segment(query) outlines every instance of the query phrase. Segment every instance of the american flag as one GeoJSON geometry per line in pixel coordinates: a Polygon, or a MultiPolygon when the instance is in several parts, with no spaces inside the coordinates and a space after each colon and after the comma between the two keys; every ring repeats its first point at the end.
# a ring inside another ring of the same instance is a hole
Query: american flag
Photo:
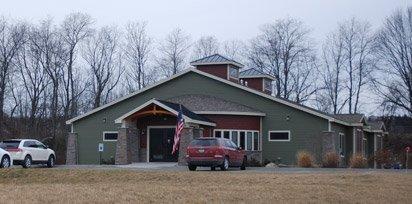
{"type": "Polygon", "coordinates": [[[178,150],[179,146],[181,133],[184,127],[184,121],[185,123],[182,112],[182,108],[180,104],[180,108],[177,119],[177,123],[175,131],[174,141],[172,153],[173,154],[178,150]]]}

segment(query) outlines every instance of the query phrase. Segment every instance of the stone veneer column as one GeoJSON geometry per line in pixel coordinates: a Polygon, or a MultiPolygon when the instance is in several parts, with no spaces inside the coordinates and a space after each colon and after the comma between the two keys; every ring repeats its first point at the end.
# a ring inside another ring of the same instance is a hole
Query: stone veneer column
{"type": "Polygon", "coordinates": [[[68,135],[67,142],[66,159],[66,165],[76,165],[77,163],[78,148],[77,145],[77,133],[69,133],[68,135]]]}
{"type": "Polygon", "coordinates": [[[179,148],[178,165],[186,165],[186,151],[187,147],[189,144],[193,139],[201,137],[203,134],[203,129],[199,128],[187,127],[185,127],[182,132],[179,148]]]}
{"type": "Polygon", "coordinates": [[[133,127],[121,127],[120,129],[119,127],[117,142],[116,146],[115,163],[117,165],[123,165],[138,161],[138,142],[137,129],[133,127]]]}

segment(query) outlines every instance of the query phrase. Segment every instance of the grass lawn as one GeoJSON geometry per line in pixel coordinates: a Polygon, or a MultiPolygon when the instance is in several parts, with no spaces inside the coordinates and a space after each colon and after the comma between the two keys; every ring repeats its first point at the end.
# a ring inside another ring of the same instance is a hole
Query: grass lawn
{"type": "Polygon", "coordinates": [[[342,203],[407,203],[412,201],[412,173],[407,174],[401,173],[357,173],[353,172],[339,173],[288,174],[240,172],[214,172],[204,171],[190,172],[186,171],[178,172],[154,171],[108,170],[31,169],[30,169],[9,169],[0,171],[0,203],[95,203],[156,202],[167,203],[174,202],[197,203],[216,202],[273,203],[272,201],[311,203],[325,202],[342,203]]]}

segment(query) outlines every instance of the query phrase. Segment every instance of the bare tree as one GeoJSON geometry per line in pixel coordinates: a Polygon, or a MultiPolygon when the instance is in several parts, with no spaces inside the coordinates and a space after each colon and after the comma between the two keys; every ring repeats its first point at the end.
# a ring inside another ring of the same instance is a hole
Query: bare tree
{"type": "Polygon", "coordinates": [[[323,73],[323,86],[324,96],[318,98],[321,100],[317,100],[324,105],[331,105],[331,108],[327,107],[323,107],[319,109],[327,110],[332,109],[331,112],[335,114],[339,113],[344,106],[347,101],[342,101],[341,93],[344,87],[342,80],[342,72],[344,68],[344,45],[343,38],[340,32],[336,31],[328,36],[323,46],[323,63],[325,68],[323,73]],[[328,103],[324,103],[327,99],[328,103]]]}
{"type": "Polygon", "coordinates": [[[318,84],[316,84],[317,80],[318,70],[318,66],[316,56],[312,53],[308,54],[310,55],[305,56],[301,56],[300,60],[297,61],[296,64],[298,68],[292,72],[292,76],[293,82],[292,86],[293,100],[298,103],[302,104],[310,100],[313,95],[319,90],[318,84]]]}
{"type": "Polygon", "coordinates": [[[8,23],[6,19],[0,17],[0,130],[3,126],[4,110],[4,105],[6,91],[8,83],[8,79],[10,79],[10,74],[14,71],[10,69],[12,69],[15,58],[19,50],[24,43],[26,38],[26,31],[27,29],[25,24],[15,24],[15,25],[8,23]]]}
{"type": "Polygon", "coordinates": [[[379,60],[380,58],[379,70],[383,73],[379,76],[375,76],[374,81],[374,89],[383,99],[383,104],[392,106],[405,111],[410,115],[412,115],[412,7],[408,7],[405,14],[400,10],[396,11],[394,14],[387,18],[382,27],[379,31],[376,37],[376,53],[379,60]]]}
{"type": "Polygon", "coordinates": [[[193,58],[194,60],[202,58],[215,54],[219,52],[219,43],[217,38],[213,36],[203,36],[195,42],[193,49],[193,58]]]}
{"type": "Polygon", "coordinates": [[[292,83],[293,84],[292,74],[297,68],[297,62],[304,56],[313,51],[310,43],[309,34],[309,30],[305,27],[301,21],[290,18],[279,20],[274,23],[263,26],[261,30],[262,33],[256,38],[252,40],[248,57],[252,65],[259,68],[265,72],[274,75],[276,79],[275,82],[276,97],[282,97],[286,99],[290,98],[293,91],[292,83]]]}
{"type": "Polygon", "coordinates": [[[358,113],[360,95],[362,91],[362,87],[367,83],[367,79],[368,75],[371,70],[372,62],[372,44],[373,40],[372,35],[371,28],[369,23],[360,21],[354,18],[341,24],[339,30],[343,39],[343,44],[345,60],[346,61],[345,66],[348,77],[347,79],[348,101],[348,113],[358,113]]]}
{"type": "Polygon", "coordinates": [[[137,89],[140,89],[146,86],[145,75],[147,72],[146,67],[149,57],[151,50],[152,39],[148,35],[146,30],[147,22],[132,22],[126,25],[126,38],[125,53],[125,57],[128,63],[127,78],[129,86],[129,89],[131,92],[137,89]],[[134,85],[137,84],[137,87],[134,85]]]}
{"type": "Polygon", "coordinates": [[[158,67],[164,72],[165,78],[175,74],[184,69],[186,65],[187,53],[190,47],[190,39],[189,35],[185,34],[179,27],[170,33],[166,38],[163,43],[160,44],[159,51],[159,56],[157,60],[158,67]]]}
{"type": "MultiPolygon", "coordinates": [[[[29,122],[29,129],[33,129],[33,134],[36,135],[37,133],[37,120],[39,112],[40,107],[40,103],[45,90],[49,83],[49,79],[48,75],[46,71],[43,67],[41,61],[42,57],[42,53],[38,46],[30,40],[19,52],[18,57],[16,64],[20,74],[18,77],[14,77],[14,80],[21,81],[29,100],[29,122]]],[[[16,102],[21,108],[21,116],[27,115],[23,111],[24,104],[21,104],[21,101],[16,102]]],[[[13,91],[15,100],[21,100],[22,96],[17,95],[13,91]]]]}
{"type": "Polygon", "coordinates": [[[119,48],[119,33],[114,27],[103,27],[90,39],[87,42],[84,50],[83,57],[88,65],[91,75],[92,86],[91,90],[93,97],[93,108],[99,107],[102,103],[106,103],[110,97],[111,93],[118,83],[124,70],[121,59],[122,57],[119,48]]]}
{"type": "Polygon", "coordinates": [[[242,41],[238,40],[230,40],[228,41],[224,41],[222,45],[222,51],[223,55],[231,59],[235,60],[239,62],[243,62],[243,64],[247,55],[246,51],[247,52],[245,44],[242,41]]]}
{"type": "Polygon", "coordinates": [[[78,112],[78,98],[82,90],[76,89],[76,85],[75,80],[76,76],[74,76],[74,64],[76,59],[77,51],[79,43],[80,43],[90,36],[92,31],[91,26],[93,22],[92,18],[87,14],[76,12],[78,13],[72,13],[66,16],[61,25],[61,34],[68,57],[67,61],[66,70],[63,71],[64,73],[63,81],[64,85],[64,99],[61,99],[65,102],[64,105],[64,112],[65,118],[70,117],[74,117],[78,112]]]}

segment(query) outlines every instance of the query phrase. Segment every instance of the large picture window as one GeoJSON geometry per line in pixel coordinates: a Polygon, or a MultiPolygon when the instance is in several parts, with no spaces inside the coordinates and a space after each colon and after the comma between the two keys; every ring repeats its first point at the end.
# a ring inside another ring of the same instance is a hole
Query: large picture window
{"type": "Polygon", "coordinates": [[[103,132],[103,141],[117,141],[118,133],[117,131],[107,131],[103,132]]]}
{"type": "Polygon", "coordinates": [[[260,148],[259,131],[241,130],[228,130],[224,129],[224,130],[220,129],[216,129],[213,136],[219,138],[224,138],[229,139],[239,147],[240,147],[245,150],[251,151],[255,151],[260,150],[260,148]]]}
{"type": "Polygon", "coordinates": [[[264,90],[267,91],[272,91],[272,81],[267,79],[264,79],[264,90]]]}
{"type": "Polygon", "coordinates": [[[288,130],[283,130],[279,131],[269,131],[269,135],[268,137],[269,141],[290,141],[290,131],[288,130]]]}

